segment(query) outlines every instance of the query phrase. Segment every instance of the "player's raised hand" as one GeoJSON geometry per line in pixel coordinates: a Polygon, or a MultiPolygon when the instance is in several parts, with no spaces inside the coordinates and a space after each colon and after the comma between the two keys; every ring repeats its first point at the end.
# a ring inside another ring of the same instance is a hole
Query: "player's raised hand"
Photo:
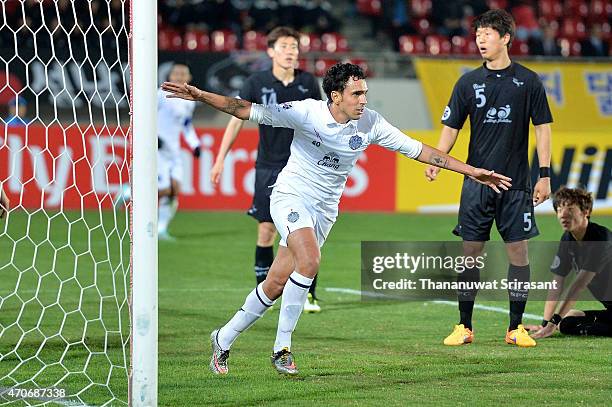
{"type": "Polygon", "coordinates": [[[164,82],[161,87],[164,91],[171,93],[165,97],[170,98],[179,98],[194,101],[199,101],[198,96],[202,91],[196,87],[186,83],[180,84],[169,82],[164,82]]]}
{"type": "Polygon", "coordinates": [[[210,177],[211,181],[215,184],[219,184],[220,177],[223,171],[224,165],[223,161],[215,161],[215,163],[211,170],[211,174],[210,177]]]}
{"type": "Polygon", "coordinates": [[[540,178],[534,187],[533,196],[533,202],[534,206],[537,206],[545,201],[550,197],[551,193],[551,185],[549,176],[548,177],[540,178]]]}
{"type": "Polygon", "coordinates": [[[4,217],[5,213],[6,214],[10,207],[10,201],[7,196],[1,188],[0,191],[0,219],[4,217]]]}
{"type": "Polygon", "coordinates": [[[442,168],[430,165],[426,167],[425,172],[425,176],[427,180],[431,182],[432,181],[436,180],[437,176],[441,169],[442,168]]]}
{"type": "Polygon", "coordinates": [[[480,168],[476,168],[473,175],[469,177],[480,183],[488,186],[498,193],[501,193],[500,188],[504,190],[508,190],[512,185],[511,183],[512,179],[501,174],[496,173],[492,170],[488,170],[480,168]]]}

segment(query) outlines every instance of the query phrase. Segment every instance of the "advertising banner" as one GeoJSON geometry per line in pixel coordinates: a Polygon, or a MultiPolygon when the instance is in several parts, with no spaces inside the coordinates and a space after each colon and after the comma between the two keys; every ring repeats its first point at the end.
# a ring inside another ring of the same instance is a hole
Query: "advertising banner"
{"type": "MultiPolygon", "coordinates": [[[[612,138],[609,133],[599,132],[553,132],[551,173],[551,184],[553,191],[564,185],[571,187],[582,186],[592,193],[595,199],[594,213],[603,214],[612,214],[612,138]]],[[[436,181],[432,182],[427,181],[424,176],[424,164],[398,156],[397,197],[397,211],[404,212],[439,213],[457,213],[463,176],[447,171],[441,171],[436,181]]],[[[460,132],[451,154],[459,159],[466,160],[469,141],[469,131],[465,129],[460,132]]],[[[532,185],[536,182],[539,168],[536,152],[535,135],[531,133],[529,146],[531,167],[532,185]]],[[[438,145],[439,131],[407,131],[411,136],[431,145],[438,145]]],[[[551,200],[537,207],[536,211],[553,212],[551,200]]]]}
{"type": "MultiPolygon", "coordinates": [[[[554,121],[553,130],[560,131],[612,131],[612,63],[546,62],[519,61],[523,65],[539,74],[545,88],[554,121]]],[[[480,66],[481,60],[453,60],[423,59],[419,58],[415,62],[416,71],[422,85],[430,111],[434,128],[441,128],[440,119],[449,100],[455,83],[463,74],[480,66]]],[[[469,128],[469,119],[464,126],[469,128]]]]}
{"type": "MultiPolygon", "coordinates": [[[[125,157],[129,154],[127,137],[121,128],[67,127],[30,125],[26,127],[5,127],[4,135],[0,136],[0,179],[13,207],[20,205],[26,208],[53,208],[76,209],[81,208],[81,200],[85,208],[111,207],[114,196],[120,191],[121,185],[129,182],[128,174],[129,170],[125,157]]],[[[181,185],[180,205],[182,209],[245,210],[251,206],[255,177],[254,163],[256,159],[258,138],[256,129],[244,129],[225,160],[224,170],[217,186],[210,181],[210,173],[222,139],[223,129],[199,128],[195,129],[200,139],[202,152],[199,159],[194,158],[185,144],[181,150],[184,176],[181,185]]],[[[340,206],[340,210],[369,211],[393,211],[395,207],[396,163],[395,154],[374,145],[362,155],[350,175],[340,206]]]]}

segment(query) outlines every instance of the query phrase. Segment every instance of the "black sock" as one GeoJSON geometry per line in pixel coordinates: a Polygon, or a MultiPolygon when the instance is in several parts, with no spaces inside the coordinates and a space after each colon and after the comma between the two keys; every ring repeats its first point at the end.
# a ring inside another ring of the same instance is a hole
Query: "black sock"
{"type": "Polygon", "coordinates": [[[314,278],[312,283],[309,289],[309,293],[312,295],[313,299],[317,299],[315,292],[317,282],[318,274],[314,277],[314,278]]]}
{"type": "MultiPolygon", "coordinates": [[[[528,289],[524,289],[521,287],[512,287],[508,289],[509,299],[509,304],[510,312],[509,310],[510,321],[509,330],[513,330],[518,328],[518,325],[522,324],[522,317],[526,306],[528,295],[528,289]]],[[[530,265],[522,266],[517,266],[510,264],[508,271],[508,283],[516,283],[514,282],[526,283],[530,281],[530,265]]]]}
{"type": "Polygon", "coordinates": [[[273,246],[267,247],[256,246],[255,257],[255,264],[254,269],[256,277],[257,283],[258,284],[262,282],[266,279],[267,274],[273,262],[274,258],[273,246]]]}
{"type": "MultiPolygon", "coordinates": [[[[458,289],[458,301],[460,316],[460,324],[469,329],[472,330],[472,316],[477,289],[458,289]]],[[[458,274],[457,281],[460,282],[478,282],[480,279],[480,270],[477,268],[470,268],[463,271],[463,273],[458,274]]]]}

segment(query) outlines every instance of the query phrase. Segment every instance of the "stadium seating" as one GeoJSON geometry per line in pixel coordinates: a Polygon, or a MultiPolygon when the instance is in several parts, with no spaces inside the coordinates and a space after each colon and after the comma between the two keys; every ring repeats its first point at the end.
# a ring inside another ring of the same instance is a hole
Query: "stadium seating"
{"type": "Polygon", "coordinates": [[[183,40],[179,32],[176,30],[170,28],[168,29],[163,29],[158,32],[158,46],[160,50],[167,51],[178,51],[182,50],[182,46],[183,40]]]}
{"type": "Polygon", "coordinates": [[[399,49],[401,54],[409,54],[407,55],[416,54],[423,54],[425,51],[425,44],[423,40],[422,40],[420,36],[412,35],[403,35],[399,37],[399,49]]]}
{"type": "Polygon", "coordinates": [[[321,50],[321,41],[320,37],[314,34],[302,34],[300,41],[300,50],[303,52],[316,52],[321,50]]]}
{"type": "Polygon", "coordinates": [[[577,18],[573,17],[566,17],[561,25],[560,33],[561,37],[578,40],[583,39],[586,35],[587,31],[585,25],[583,21],[577,18]]]}
{"type": "Polygon", "coordinates": [[[381,2],[380,0],[357,0],[356,4],[357,10],[360,14],[368,16],[378,16],[382,13],[381,2]]]}
{"type": "Polygon", "coordinates": [[[452,45],[448,38],[444,36],[438,35],[430,35],[425,38],[425,42],[426,52],[431,55],[447,55],[451,53],[452,49],[452,45]]]}
{"type": "Polygon", "coordinates": [[[413,16],[420,18],[426,17],[431,14],[432,6],[432,0],[412,0],[410,3],[410,8],[413,16]]]}
{"type": "Polygon", "coordinates": [[[233,51],[238,49],[238,39],[236,35],[232,32],[228,30],[216,30],[211,33],[211,51],[218,52],[226,52],[233,51]]]}
{"type": "Polygon", "coordinates": [[[262,33],[251,30],[244,33],[243,38],[243,49],[249,51],[264,51],[267,49],[267,45],[266,34],[262,33]]]}
{"type": "Polygon", "coordinates": [[[189,30],[185,32],[183,38],[183,42],[184,50],[189,51],[201,52],[205,52],[210,50],[210,38],[207,31],[201,30],[189,30]]]}
{"type": "Polygon", "coordinates": [[[325,52],[331,53],[338,52],[345,52],[349,50],[348,45],[346,38],[342,35],[338,33],[326,33],[321,36],[321,50],[325,52]]]}

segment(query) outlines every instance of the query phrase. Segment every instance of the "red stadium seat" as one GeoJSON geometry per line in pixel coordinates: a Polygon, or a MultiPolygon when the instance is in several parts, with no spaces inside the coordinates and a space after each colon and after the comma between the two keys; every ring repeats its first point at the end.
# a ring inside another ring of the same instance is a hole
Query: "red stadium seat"
{"type": "Polygon", "coordinates": [[[589,15],[588,20],[591,22],[598,22],[602,23],[607,21],[610,16],[612,16],[612,2],[609,0],[592,0],[590,4],[589,11],[589,15]]]}
{"type": "Polygon", "coordinates": [[[560,18],[563,13],[563,7],[560,0],[539,0],[538,3],[539,13],[541,17],[548,21],[551,20],[556,20],[560,18]]]}
{"type": "Polygon", "coordinates": [[[478,48],[473,38],[469,37],[453,36],[451,40],[452,46],[452,50],[453,54],[470,55],[478,55],[479,53],[478,48]]]}
{"type": "Polygon", "coordinates": [[[506,9],[508,6],[508,1],[506,0],[488,0],[487,3],[489,9],[506,9]]]}
{"type": "Polygon", "coordinates": [[[342,35],[338,33],[326,33],[321,36],[321,51],[332,53],[337,52],[345,52],[349,50],[348,45],[346,38],[342,35]]]}
{"type": "Polygon", "coordinates": [[[357,10],[360,14],[364,15],[373,16],[377,16],[381,15],[382,11],[381,6],[381,0],[357,0],[357,10]]]}
{"type": "Polygon", "coordinates": [[[320,37],[315,34],[303,34],[300,39],[300,51],[303,52],[315,51],[316,52],[321,50],[321,41],[320,37]]]}
{"type": "Polygon", "coordinates": [[[559,44],[561,48],[561,52],[562,56],[581,56],[581,46],[579,41],[575,39],[571,38],[559,38],[559,44]]]}
{"type": "Polygon", "coordinates": [[[351,58],[344,61],[345,62],[349,62],[356,65],[360,66],[361,68],[364,72],[367,77],[370,78],[374,76],[368,65],[366,60],[362,58],[351,58]]]}
{"type": "Polygon", "coordinates": [[[300,58],[299,60],[298,58],[298,69],[311,72],[312,70],[312,69],[308,60],[304,58],[300,58]]]}
{"type": "Polygon", "coordinates": [[[334,59],[318,58],[315,63],[315,68],[314,72],[316,76],[321,77],[323,77],[329,68],[337,63],[338,61],[334,59]]]}
{"type": "Polygon", "coordinates": [[[182,37],[178,31],[173,29],[163,29],[158,32],[158,49],[165,51],[180,51],[183,49],[182,44],[182,37]]]}
{"type": "Polygon", "coordinates": [[[529,55],[529,49],[528,45],[525,41],[521,41],[516,39],[514,39],[510,48],[509,52],[511,55],[520,56],[524,56],[529,55]]]}
{"type": "Polygon", "coordinates": [[[249,51],[263,51],[267,49],[267,39],[265,34],[251,30],[244,33],[243,38],[243,49],[249,51]]]}
{"type": "Polygon", "coordinates": [[[452,45],[448,38],[444,36],[438,35],[428,35],[425,39],[426,52],[431,55],[447,55],[451,53],[452,49],[452,45]]]}
{"type": "Polygon", "coordinates": [[[211,33],[211,51],[218,52],[227,52],[236,50],[238,47],[238,40],[236,35],[232,32],[228,30],[216,30],[211,33]]]}
{"type": "Polygon", "coordinates": [[[565,57],[579,57],[581,49],[580,41],[572,38],[559,38],[559,44],[561,47],[561,54],[565,57]]]}
{"type": "Polygon", "coordinates": [[[588,16],[589,7],[586,0],[565,0],[563,8],[566,16],[570,17],[574,17],[585,18],[588,16]]]}
{"type": "Polygon", "coordinates": [[[402,54],[410,54],[408,55],[417,54],[423,54],[425,51],[425,44],[421,37],[413,35],[403,35],[399,37],[399,52],[402,54]]]}
{"type": "Polygon", "coordinates": [[[586,35],[586,29],[585,24],[580,20],[575,18],[567,17],[561,25],[560,36],[573,39],[583,39],[586,35]]]}
{"type": "Polygon", "coordinates": [[[420,18],[428,16],[431,14],[432,6],[432,0],[414,0],[410,1],[412,16],[420,18]]]}
{"type": "Polygon", "coordinates": [[[431,34],[434,31],[430,22],[427,18],[421,18],[416,20],[416,22],[415,27],[418,33],[423,36],[431,34]]]}
{"type": "Polygon", "coordinates": [[[207,32],[203,30],[192,30],[185,33],[183,39],[183,46],[185,51],[190,51],[205,52],[210,50],[210,40],[209,36],[207,32]]]}

